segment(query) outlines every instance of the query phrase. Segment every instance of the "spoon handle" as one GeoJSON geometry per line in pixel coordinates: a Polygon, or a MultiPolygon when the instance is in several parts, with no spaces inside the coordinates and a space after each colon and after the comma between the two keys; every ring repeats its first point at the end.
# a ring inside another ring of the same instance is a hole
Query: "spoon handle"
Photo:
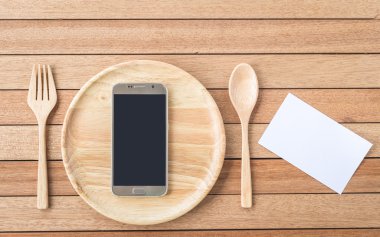
{"type": "Polygon", "coordinates": [[[250,162],[250,154],[249,150],[248,133],[248,122],[244,122],[241,124],[242,130],[242,151],[241,172],[241,206],[245,208],[249,208],[252,207],[252,190],[250,162]]]}

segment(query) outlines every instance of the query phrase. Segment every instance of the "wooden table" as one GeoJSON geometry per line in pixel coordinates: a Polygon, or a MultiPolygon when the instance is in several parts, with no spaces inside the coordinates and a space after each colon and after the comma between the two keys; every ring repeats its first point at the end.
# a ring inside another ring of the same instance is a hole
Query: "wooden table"
{"type": "Polygon", "coordinates": [[[380,236],[380,20],[380,2],[373,0],[322,1],[282,0],[277,1],[233,0],[189,1],[163,0],[156,1],[86,0],[69,1],[57,0],[46,2],[35,0],[0,0],[0,148],[0,232],[1,236],[123,236],[127,234],[137,236],[345,236],[380,236]],[[219,106],[225,123],[227,142],[226,160],[220,177],[210,195],[195,209],[177,220],[160,225],[143,227],[122,224],[103,217],[82,201],[73,190],[67,178],[62,164],[60,150],[60,133],[64,114],[75,93],[88,79],[107,66],[134,59],[146,59],[161,60],[179,66],[194,75],[207,87],[219,106]],[[289,91],[372,142],[374,146],[350,182],[343,195],[338,195],[257,144],[259,138],[285,96],[289,91]],[[43,211],[36,209],[37,141],[37,129],[35,117],[25,102],[32,63],[47,63],[53,66],[60,102],[48,121],[48,148],[51,209],[43,211]],[[250,131],[254,197],[254,208],[240,209],[240,130],[237,117],[228,98],[227,87],[229,75],[234,66],[241,62],[247,62],[256,69],[261,89],[258,106],[251,121],[250,131]]]}

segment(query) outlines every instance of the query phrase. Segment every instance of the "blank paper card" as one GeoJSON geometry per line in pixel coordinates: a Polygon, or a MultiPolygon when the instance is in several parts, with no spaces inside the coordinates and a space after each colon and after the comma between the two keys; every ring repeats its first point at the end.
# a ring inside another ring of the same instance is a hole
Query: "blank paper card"
{"type": "Polygon", "coordinates": [[[284,159],[338,193],[342,193],[347,184],[369,150],[372,144],[348,129],[336,122],[298,98],[292,94],[288,94],[286,98],[270,123],[259,141],[261,145],[284,159]]]}

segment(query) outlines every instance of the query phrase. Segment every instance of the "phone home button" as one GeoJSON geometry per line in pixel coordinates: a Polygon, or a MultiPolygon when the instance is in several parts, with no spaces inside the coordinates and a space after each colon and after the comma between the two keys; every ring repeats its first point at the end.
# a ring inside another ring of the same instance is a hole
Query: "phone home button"
{"type": "Polygon", "coordinates": [[[133,194],[138,195],[145,195],[146,193],[144,189],[145,188],[133,188],[132,191],[133,194]]]}

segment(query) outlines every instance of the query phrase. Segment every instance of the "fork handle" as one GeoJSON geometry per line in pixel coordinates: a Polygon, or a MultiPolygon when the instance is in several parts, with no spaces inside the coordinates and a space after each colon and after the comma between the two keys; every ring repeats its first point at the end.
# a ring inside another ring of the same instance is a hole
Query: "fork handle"
{"type": "Polygon", "coordinates": [[[39,149],[38,170],[37,192],[37,208],[40,209],[47,209],[48,207],[48,183],[47,170],[46,149],[46,121],[42,121],[38,123],[39,131],[39,149]]]}
{"type": "Polygon", "coordinates": [[[248,136],[248,122],[242,122],[241,126],[242,130],[242,150],[241,171],[241,206],[244,208],[248,208],[252,207],[252,182],[251,178],[250,159],[249,145],[248,136]]]}

